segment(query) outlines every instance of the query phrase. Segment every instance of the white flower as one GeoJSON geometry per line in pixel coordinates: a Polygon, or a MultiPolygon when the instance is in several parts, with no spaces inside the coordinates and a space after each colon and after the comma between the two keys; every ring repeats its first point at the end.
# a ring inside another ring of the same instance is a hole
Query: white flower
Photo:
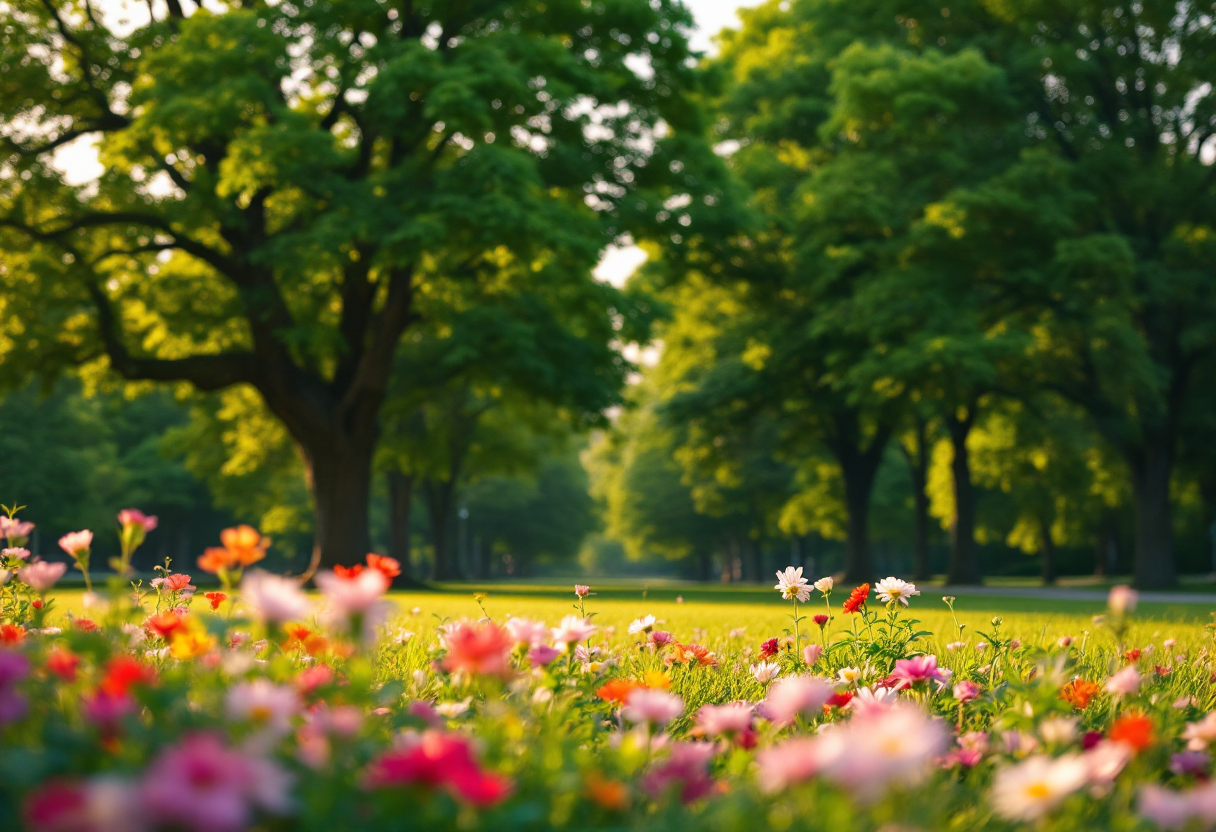
{"type": "Polygon", "coordinates": [[[782,572],[776,572],[778,582],[773,588],[781,592],[783,599],[792,600],[796,598],[799,602],[805,602],[810,598],[809,581],[802,576],[802,567],[789,566],[782,572]]]}
{"type": "Polygon", "coordinates": [[[768,682],[777,677],[781,671],[780,665],[775,662],[768,662],[762,661],[758,664],[750,666],[750,672],[757,681],[763,684],[768,682]]]}
{"type": "Polygon", "coordinates": [[[839,670],[838,677],[841,682],[852,684],[858,681],[862,676],[862,671],[856,667],[846,667],[839,670]]]}
{"type": "Polygon", "coordinates": [[[825,595],[832,591],[834,587],[834,579],[831,577],[825,577],[816,581],[813,585],[815,589],[825,595]]]}
{"type": "Polygon", "coordinates": [[[568,645],[587,640],[595,632],[596,628],[589,620],[578,616],[569,615],[564,617],[559,626],[551,630],[552,638],[555,644],[568,645]]]}
{"type": "Polygon", "coordinates": [[[436,711],[442,715],[449,718],[455,718],[467,712],[470,708],[472,700],[470,697],[460,701],[451,701],[438,703],[434,706],[436,711]]]}
{"type": "Polygon", "coordinates": [[[1055,745],[1068,745],[1076,738],[1078,721],[1076,718],[1054,717],[1043,720],[1039,726],[1039,733],[1044,742],[1055,745]]]}
{"type": "Polygon", "coordinates": [[[399,628],[393,639],[394,643],[402,645],[408,643],[416,634],[403,628],[399,628]]]}
{"type": "Polygon", "coordinates": [[[1070,795],[1084,786],[1089,778],[1089,767],[1080,755],[1070,754],[1055,758],[1041,755],[1030,757],[1018,764],[1001,768],[996,772],[991,795],[993,809],[999,815],[1011,821],[1034,821],[1051,811],[1070,795]]]}
{"type": "Polygon", "coordinates": [[[260,620],[278,624],[306,619],[311,613],[313,607],[297,581],[260,570],[255,570],[245,575],[240,586],[241,595],[254,617],[260,620]]]}
{"type": "Polygon", "coordinates": [[[875,586],[874,590],[878,599],[884,603],[902,602],[906,607],[909,603],[909,597],[921,594],[915,585],[894,577],[888,577],[878,582],[875,586]]]}
{"type": "Polygon", "coordinates": [[[635,620],[628,626],[628,634],[633,635],[641,633],[649,633],[657,623],[655,616],[649,614],[641,618],[635,620]]]}

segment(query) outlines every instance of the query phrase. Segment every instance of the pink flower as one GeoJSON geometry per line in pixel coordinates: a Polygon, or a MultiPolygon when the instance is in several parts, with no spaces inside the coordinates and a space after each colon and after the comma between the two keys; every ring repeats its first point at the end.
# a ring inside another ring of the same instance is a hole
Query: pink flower
{"type": "Polygon", "coordinates": [[[981,689],[979,685],[969,680],[963,680],[953,685],[953,694],[955,699],[961,703],[969,702],[979,697],[981,689]]]}
{"type": "Polygon", "coordinates": [[[192,832],[240,832],[250,826],[259,808],[280,815],[290,808],[289,791],[291,776],[270,761],[243,754],[227,747],[216,734],[196,734],[188,736],[162,752],[148,767],[141,789],[143,805],[158,826],[178,828],[192,832]]]}
{"type": "Polygon", "coordinates": [[[446,635],[447,654],[443,660],[443,666],[449,673],[468,673],[474,675],[506,676],[511,673],[510,654],[513,644],[511,637],[504,629],[490,621],[476,622],[461,621],[446,635]]]}
{"type": "Polygon", "coordinates": [[[632,691],[627,695],[621,717],[632,723],[652,725],[660,729],[684,713],[684,702],[680,697],[667,691],[641,688],[632,691]]]}
{"type": "Polygon", "coordinates": [[[515,643],[516,647],[535,647],[542,644],[549,635],[549,631],[544,622],[538,622],[523,618],[512,618],[507,621],[505,626],[515,643]]]}
{"type": "Polygon", "coordinates": [[[1196,815],[1190,793],[1176,791],[1154,784],[1146,784],[1141,786],[1138,793],[1137,812],[1140,816],[1162,829],[1171,830],[1180,830],[1187,826],[1191,820],[1196,815]]]}
{"type": "Polygon", "coordinates": [[[816,716],[833,692],[831,685],[822,679],[807,675],[795,675],[780,679],[771,686],[765,699],[760,706],[760,711],[763,716],[778,725],[788,725],[793,723],[799,715],[810,718],[816,716]]]}
{"type": "Polygon", "coordinates": [[[241,583],[241,595],[254,618],[267,622],[279,624],[306,619],[310,614],[313,606],[301,589],[297,581],[279,576],[260,570],[255,570],[246,574],[241,583]]]}
{"type": "Polygon", "coordinates": [[[93,539],[93,533],[88,530],[83,530],[69,533],[60,538],[59,545],[66,553],[75,558],[88,554],[90,550],[93,539]]]}
{"type": "Polygon", "coordinates": [[[565,645],[569,650],[569,645],[588,640],[597,629],[589,620],[578,616],[570,615],[563,618],[559,626],[551,630],[552,638],[555,644],[565,645]]]}
{"type": "Polygon", "coordinates": [[[124,534],[129,527],[140,527],[145,533],[156,529],[158,525],[158,518],[155,516],[147,515],[136,509],[124,509],[119,512],[117,516],[118,522],[123,526],[124,534]]]}
{"type": "Polygon", "coordinates": [[[1108,678],[1103,689],[1114,695],[1133,695],[1138,689],[1143,678],[1134,665],[1128,665],[1108,678]]]}
{"type": "Polygon", "coordinates": [[[125,717],[136,712],[136,701],[126,692],[118,693],[100,690],[81,700],[82,710],[87,719],[109,734],[117,731],[125,717]]]}
{"type": "Polygon", "coordinates": [[[575,585],[574,590],[577,597],[581,599],[587,597],[591,592],[590,587],[586,585],[575,585]]]}
{"type": "Polygon", "coordinates": [[[715,752],[711,743],[681,742],[670,744],[668,756],[653,767],[643,778],[642,787],[656,800],[670,792],[677,792],[682,803],[689,804],[707,795],[713,790],[714,782],[709,773],[709,763],[715,752]]]}
{"type": "Polygon", "coordinates": [[[661,648],[672,643],[675,639],[670,632],[657,630],[650,633],[648,637],[648,644],[655,648],[661,648]]]}
{"type": "Polygon", "coordinates": [[[808,667],[813,667],[821,657],[824,649],[822,645],[818,644],[811,644],[804,648],[802,653],[804,661],[808,667]]]}
{"type": "Polygon", "coordinates": [[[36,592],[43,594],[49,590],[60,580],[67,570],[67,563],[52,563],[44,561],[37,561],[17,570],[18,579],[28,585],[36,592]]]}
{"type": "Polygon", "coordinates": [[[894,682],[893,687],[897,689],[904,689],[914,687],[922,683],[935,682],[939,687],[944,687],[949,678],[949,672],[938,668],[936,657],[931,655],[927,656],[922,655],[896,661],[894,670],[888,680],[894,682]]]}
{"type": "Polygon", "coordinates": [[[234,685],[227,692],[225,698],[225,714],[231,720],[251,722],[271,735],[281,736],[290,732],[293,718],[300,710],[300,700],[298,692],[292,687],[277,685],[264,678],[258,678],[251,681],[234,685]]]}
{"type": "Polygon", "coordinates": [[[6,515],[0,514],[0,537],[5,537],[12,547],[23,546],[35,527],[34,523],[20,520],[16,518],[10,518],[6,515]]]}
{"type": "Polygon", "coordinates": [[[548,645],[537,645],[528,650],[527,657],[531,666],[536,667],[547,665],[559,656],[562,652],[548,645]]]}
{"type": "Polygon", "coordinates": [[[1117,585],[1110,590],[1108,601],[1109,608],[1113,614],[1121,616],[1134,612],[1138,601],[1138,592],[1127,585],[1117,585]]]}
{"type": "Polygon", "coordinates": [[[332,572],[321,572],[315,578],[315,582],[326,602],[327,607],[331,614],[345,621],[356,615],[364,615],[379,603],[390,585],[390,581],[380,570],[368,569],[360,572],[352,577],[344,577],[332,572]]]}
{"type": "Polygon", "coordinates": [[[710,704],[703,705],[696,714],[697,723],[704,735],[712,738],[723,737],[733,740],[742,747],[749,748],[755,745],[756,734],[752,727],[753,709],[749,703],[736,702],[718,706],[710,704]]]}
{"type": "Polygon", "coordinates": [[[386,752],[369,766],[364,778],[365,787],[378,789],[418,784],[433,789],[442,788],[456,798],[478,806],[489,806],[500,802],[510,794],[511,784],[506,778],[483,771],[466,738],[431,728],[402,748],[386,752]]]}
{"type": "Polygon", "coordinates": [[[763,791],[771,793],[781,791],[792,785],[807,781],[817,774],[820,769],[820,760],[818,738],[808,737],[798,737],[762,750],[757,754],[756,759],[759,770],[759,786],[763,791]]]}
{"type": "Polygon", "coordinates": [[[0,555],[4,558],[11,558],[21,560],[28,560],[31,554],[28,549],[20,547],[11,547],[0,550],[0,555]]]}
{"type": "Polygon", "coordinates": [[[159,588],[172,592],[189,591],[193,592],[197,588],[189,583],[191,579],[189,575],[179,573],[175,573],[161,579],[155,579],[151,582],[155,585],[160,581],[159,588]]]}
{"type": "Polygon", "coordinates": [[[889,707],[856,713],[851,721],[816,737],[816,750],[824,777],[837,783],[865,802],[875,799],[892,784],[911,785],[921,780],[950,743],[949,731],[942,722],[928,717],[918,707],[904,703],[894,703],[889,707]]]}

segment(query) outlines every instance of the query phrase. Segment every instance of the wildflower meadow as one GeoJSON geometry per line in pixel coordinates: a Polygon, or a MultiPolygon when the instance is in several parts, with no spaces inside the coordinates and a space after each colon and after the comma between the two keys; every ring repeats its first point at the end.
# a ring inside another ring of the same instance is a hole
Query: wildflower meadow
{"type": "Polygon", "coordinates": [[[24,546],[33,525],[6,514],[0,597],[0,828],[38,832],[467,829],[972,829],[1201,829],[1216,826],[1216,794],[1209,745],[1216,740],[1211,631],[1180,623],[1177,634],[1145,639],[1134,589],[1116,587],[1105,615],[1075,634],[1031,633],[1011,620],[963,621],[949,596],[936,600],[897,576],[846,587],[791,566],[777,574],[771,605],[788,610],[787,626],[762,634],[707,615],[704,627],[680,632],[650,613],[621,626],[599,623],[594,586],[574,585],[567,614],[554,621],[489,613],[482,594],[471,599],[480,615],[428,617],[391,601],[397,562],[381,556],[314,576],[315,593],[299,580],[258,569],[269,542],[251,527],[231,529],[186,572],[167,564],[148,582],[129,575],[129,560],[158,520],[130,509],[119,514],[121,553],[103,587],[90,578],[91,531],[75,532],[59,541],[88,587],[61,611],[56,590],[69,565],[37,559],[24,546]],[[934,602],[948,611],[946,632],[926,630],[917,615],[934,602]]]}

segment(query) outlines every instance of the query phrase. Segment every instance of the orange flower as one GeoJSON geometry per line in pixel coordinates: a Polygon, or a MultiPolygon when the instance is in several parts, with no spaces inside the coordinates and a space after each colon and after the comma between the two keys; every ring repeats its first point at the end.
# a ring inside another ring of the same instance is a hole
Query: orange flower
{"type": "Polygon", "coordinates": [[[236,527],[223,530],[220,535],[222,547],[209,547],[198,561],[199,568],[206,572],[217,573],[221,571],[246,567],[263,559],[271,539],[263,537],[254,527],[246,525],[236,527]]]}
{"type": "Polygon", "coordinates": [[[329,647],[329,640],[320,634],[312,632],[309,628],[299,624],[287,624],[284,629],[289,637],[282,642],[283,649],[287,652],[301,650],[314,657],[326,652],[329,647]]]}
{"type": "Polygon", "coordinates": [[[1110,739],[1127,745],[1137,752],[1142,751],[1151,746],[1154,742],[1152,721],[1143,713],[1130,713],[1115,720],[1109,734],[1110,739]]]}
{"type": "Polygon", "coordinates": [[[602,808],[611,811],[620,811],[628,808],[630,801],[628,787],[622,781],[606,779],[597,772],[591,772],[586,775],[585,783],[586,793],[589,799],[602,808]]]}
{"type": "Polygon", "coordinates": [[[1100,688],[1097,683],[1082,679],[1075,679],[1064,685],[1059,694],[1060,698],[1070,703],[1075,708],[1083,710],[1087,707],[1091,699],[1100,692],[1100,688]]]}
{"type": "Polygon", "coordinates": [[[12,624],[4,624],[0,626],[0,643],[5,644],[17,644],[24,640],[26,633],[25,628],[20,625],[12,624]]]}
{"type": "Polygon", "coordinates": [[[629,694],[643,685],[633,680],[623,679],[615,679],[608,682],[596,691],[596,695],[602,700],[620,705],[624,703],[629,694]]]}
{"type": "Polygon", "coordinates": [[[843,605],[843,609],[845,613],[855,613],[865,606],[870,590],[870,583],[863,583],[852,590],[848,598],[843,605]]]}
{"type": "Polygon", "coordinates": [[[337,564],[333,568],[334,573],[339,577],[348,580],[352,580],[358,577],[363,571],[364,567],[360,564],[349,567],[337,564]]]}
{"type": "Polygon", "coordinates": [[[717,656],[703,646],[698,644],[683,645],[675,642],[673,652],[664,659],[668,665],[679,663],[697,664],[703,666],[718,667],[717,656]]]}

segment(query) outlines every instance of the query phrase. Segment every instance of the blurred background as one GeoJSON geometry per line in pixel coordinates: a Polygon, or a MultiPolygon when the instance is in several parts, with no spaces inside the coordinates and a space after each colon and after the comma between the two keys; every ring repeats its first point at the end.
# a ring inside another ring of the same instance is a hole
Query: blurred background
{"type": "Polygon", "coordinates": [[[134,506],[161,519],[139,556],[145,570],[169,557],[183,570],[228,526],[248,522],[274,539],[268,566],[289,571],[356,560],[367,549],[398,556],[412,581],[587,576],[763,581],[788,563],[860,579],[888,573],[954,582],[1127,575],[1149,588],[1216,573],[1216,101],[1212,12],[1173,2],[937,0],[688,0],[274,3],[80,2],[6,3],[0,79],[0,500],[37,525],[29,548],[55,559],[58,536],[81,527],[97,530],[95,564],[117,552],[116,511],[134,506]]]}

